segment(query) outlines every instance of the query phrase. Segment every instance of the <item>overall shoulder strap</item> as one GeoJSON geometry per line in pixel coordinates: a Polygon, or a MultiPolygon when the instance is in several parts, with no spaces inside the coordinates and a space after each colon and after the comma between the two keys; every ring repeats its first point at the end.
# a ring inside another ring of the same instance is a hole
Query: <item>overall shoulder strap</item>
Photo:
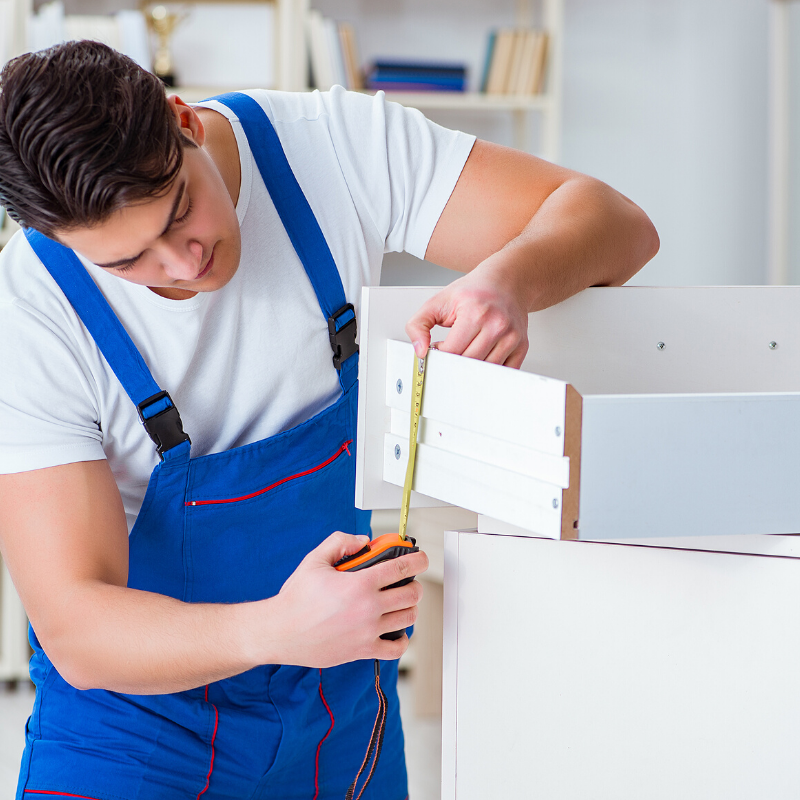
{"type": "Polygon", "coordinates": [[[358,349],[356,343],[356,320],[353,306],[347,302],[339,271],[316,218],[289,164],[279,139],[269,118],[258,102],[248,95],[241,93],[229,93],[210,98],[227,106],[236,114],[241,123],[260,173],[281,220],[312,284],[322,311],[328,325],[334,361],[343,390],[350,389],[357,377],[358,349]]]}
{"type": "Polygon", "coordinates": [[[163,459],[167,451],[190,439],[184,432],[178,411],[167,392],[160,389],[139,352],[110,306],[74,252],[37,231],[29,228],[24,231],[27,239],[37,256],[64,293],[93,338],[101,352],[138,411],[141,420],[163,459]]]}

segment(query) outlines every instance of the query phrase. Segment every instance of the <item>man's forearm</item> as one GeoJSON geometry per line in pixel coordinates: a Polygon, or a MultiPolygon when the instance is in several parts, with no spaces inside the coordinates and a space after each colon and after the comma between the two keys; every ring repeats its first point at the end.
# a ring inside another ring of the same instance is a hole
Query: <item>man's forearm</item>
{"type": "Polygon", "coordinates": [[[245,604],[189,604],[165,596],[97,582],[76,586],[68,600],[69,614],[53,619],[42,637],[47,652],[65,680],[80,689],[100,688],[131,694],[159,694],[186,690],[241,673],[257,665],[279,660],[279,648],[275,646],[274,657],[270,657],[269,632],[263,628],[270,617],[268,606],[274,599],[245,604]],[[248,633],[256,630],[256,617],[261,627],[259,641],[263,655],[260,659],[254,657],[256,643],[247,641],[248,633]]]}
{"type": "Polygon", "coordinates": [[[555,304],[590,286],[623,284],[656,254],[660,243],[655,228],[641,209],[626,198],[603,183],[590,178],[578,177],[565,183],[550,195],[520,234],[476,268],[497,282],[508,286],[524,303],[528,311],[537,311],[555,304]]]}

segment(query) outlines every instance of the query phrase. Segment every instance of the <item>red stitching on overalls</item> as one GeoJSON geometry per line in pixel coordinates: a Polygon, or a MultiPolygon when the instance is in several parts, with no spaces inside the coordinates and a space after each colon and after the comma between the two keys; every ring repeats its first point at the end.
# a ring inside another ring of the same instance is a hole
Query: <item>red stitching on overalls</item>
{"type": "MultiPolygon", "coordinates": [[[[209,770],[204,788],[199,793],[197,797],[199,799],[201,795],[205,793],[209,787],[211,774],[212,776],[215,754],[214,744],[218,726],[218,709],[213,703],[211,704],[215,711],[215,724],[211,742],[211,757],[209,770]]],[[[208,685],[205,686],[205,702],[208,702],[208,685]]]]}
{"type": "Polygon", "coordinates": [[[81,800],[98,800],[95,798],[91,798],[87,796],[77,795],[63,792],[44,790],[32,790],[26,789],[22,794],[42,794],[75,798],[81,798],[81,800]]]}
{"type": "Polygon", "coordinates": [[[317,800],[319,793],[318,779],[319,773],[319,758],[321,747],[324,742],[328,737],[333,729],[335,724],[334,717],[329,706],[328,705],[323,693],[321,682],[322,674],[320,669],[320,674],[319,693],[323,703],[330,716],[331,724],[325,735],[319,743],[316,751],[315,764],[315,794],[313,800],[317,800]]]}
{"type": "Polygon", "coordinates": [[[250,494],[234,498],[217,500],[205,500],[189,501],[185,502],[185,506],[199,506],[203,505],[233,503],[247,500],[265,493],[289,481],[300,478],[313,473],[322,469],[337,459],[342,453],[346,452],[350,455],[349,446],[353,440],[348,440],[339,448],[337,452],[322,463],[308,470],[289,476],[278,481],[265,488],[250,494]]]}

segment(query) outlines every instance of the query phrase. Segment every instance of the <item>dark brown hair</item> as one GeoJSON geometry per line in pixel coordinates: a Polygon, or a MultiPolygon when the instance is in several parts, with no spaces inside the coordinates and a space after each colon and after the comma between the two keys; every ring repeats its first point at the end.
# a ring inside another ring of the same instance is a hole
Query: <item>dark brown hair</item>
{"type": "Polygon", "coordinates": [[[0,202],[15,221],[51,236],[66,230],[97,225],[123,206],[167,192],[182,166],[182,146],[191,142],[181,134],[160,81],[129,58],[98,42],[74,41],[12,59],[0,73],[0,202]]]}

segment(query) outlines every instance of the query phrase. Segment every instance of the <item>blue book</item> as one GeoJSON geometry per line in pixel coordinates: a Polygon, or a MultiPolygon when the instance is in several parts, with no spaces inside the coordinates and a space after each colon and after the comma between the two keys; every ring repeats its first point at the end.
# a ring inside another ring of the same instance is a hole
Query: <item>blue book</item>
{"type": "Polygon", "coordinates": [[[467,72],[467,67],[463,64],[458,64],[435,62],[396,61],[378,60],[372,65],[371,70],[377,70],[381,72],[412,72],[420,74],[433,74],[445,76],[452,76],[465,77],[467,72]]]}
{"type": "Polygon", "coordinates": [[[480,91],[484,93],[487,91],[488,79],[497,36],[497,31],[493,31],[490,32],[487,45],[487,49],[481,81],[480,87],[480,91]]]}

